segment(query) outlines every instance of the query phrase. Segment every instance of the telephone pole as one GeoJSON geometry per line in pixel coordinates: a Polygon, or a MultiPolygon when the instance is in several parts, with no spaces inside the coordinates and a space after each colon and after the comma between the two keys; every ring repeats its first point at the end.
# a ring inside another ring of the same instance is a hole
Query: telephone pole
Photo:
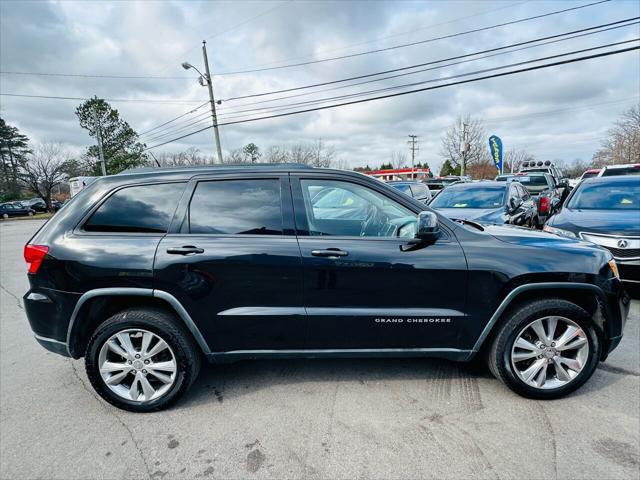
{"type": "Polygon", "coordinates": [[[96,128],[96,134],[98,142],[99,157],[101,165],[102,175],[105,176],[107,175],[105,159],[104,158],[102,137],[100,120],[97,112],[94,110],[94,120],[96,128]]]}
{"type": "Polygon", "coordinates": [[[214,137],[216,145],[217,155],[219,164],[223,162],[217,115],[215,106],[216,104],[213,91],[212,78],[211,76],[206,47],[206,41],[203,39],[202,46],[202,50],[205,68],[205,72],[204,74],[194,66],[187,62],[182,62],[182,66],[186,71],[192,68],[200,74],[199,82],[201,86],[207,86],[210,100],[212,123],[214,130],[214,137]]]}
{"type": "Polygon", "coordinates": [[[461,153],[462,157],[461,168],[460,176],[464,176],[466,165],[467,158],[467,154],[469,149],[469,145],[467,141],[467,128],[468,124],[463,122],[462,127],[461,153]]]}
{"type": "Polygon", "coordinates": [[[418,136],[411,134],[407,136],[411,139],[407,142],[409,144],[411,152],[412,166],[412,177],[414,174],[415,158],[415,154],[419,149],[417,146],[417,140],[418,136]]]}
{"type": "Polygon", "coordinates": [[[223,162],[217,117],[211,76],[206,47],[206,41],[203,39],[202,45],[202,49],[205,67],[206,78],[210,100],[212,117],[218,160],[219,164],[223,162]]]}

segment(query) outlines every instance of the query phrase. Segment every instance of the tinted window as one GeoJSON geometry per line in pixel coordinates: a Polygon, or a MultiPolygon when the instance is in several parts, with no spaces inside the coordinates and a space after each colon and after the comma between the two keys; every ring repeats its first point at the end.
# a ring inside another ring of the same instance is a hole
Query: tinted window
{"type": "Polygon", "coordinates": [[[454,186],[443,190],[432,202],[430,206],[434,208],[497,208],[504,204],[505,187],[487,187],[481,186],[469,188],[470,187],[456,188],[454,186]]]}
{"type": "Polygon", "coordinates": [[[578,189],[572,197],[566,208],[573,209],[616,210],[640,210],[640,182],[627,182],[611,184],[607,183],[589,184],[581,184],[578,189]]]}
{"type": "Polygon", "coordinates": [[[166,233],[181,194],[185,187],[185,183],[170,183],[127,187],[117,191],[102,204],[84,225],[84,230],[94,232],[126,232],[149,233],[166,233]]]}
{"type": "Polygon", "coordinates": [[[632,166],[634,167],[617,168],[605,169],[602,176],[614,176],[635,175],[640,175],[640,166],[632,166]]]}
{"type": "Polygon", "coordinates": [[[198,183],[190,204],[190,233],[211,234],[248,234],[279,235],[283,234],[283,221],[282,217],[280,183],[280,179],[263,179],[259,180],[231,180],[204,182],[198,183]]]}
{"type": "Polygon", "coordinates": [[[391,184],[392,187],[410,196],[412,196],[412,192],[411,187],[407,184],[391,184]]]}
{"type": "Polygon", "coordinates": [[[581,179],[586,179],[595,177],[600,173],[597,171],[593,171],[595,172],[586,172],[582,175],[581,179]]]}
{"type": "Polygon", "coordinates": [[[547,181],[545,176],[541,175],[503,175],[496,178],[497,181],[505,181],[509,179],[513,179],[526,186],[548,186],[547,181]]]}
{"type": "Polygon", "coordinates": [[[400,228],[410,222],[415,221],[417,215],[385,196],[372,189],[353,183],[348,182],[324,180],[302,180],[301,182],[309,228],[311,235],[351,236],[356,237],[390,237],[397,236],[400,228]]]}

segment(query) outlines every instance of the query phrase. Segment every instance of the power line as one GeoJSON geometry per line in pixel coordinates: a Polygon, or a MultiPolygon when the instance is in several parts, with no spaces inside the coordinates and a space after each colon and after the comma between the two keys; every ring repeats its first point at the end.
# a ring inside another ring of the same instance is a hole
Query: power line
{"type": "Polygon", "coordinates": [[[631,17],[626,19],[554,35],[542,37],[530,40],[465,54],[408,66],[402,67],[330,81],[277,90],[226,98],[217,103],[242,99],[259,97],[313,88],[321,86],[325,86],[339,83],[408,70],[449,61],[461,59],[521,46],[544,41],[568,36],[585,32],[591,32],[584,35],[578,35],[569,38],[578,38],[584,36],[603,32],[636,24],[639,22],[625,24],[625,23],[640,19],[640,17],[631,17]],[[613,26],[613,28],[603,28],[613,26]]]}
{"type": "Polygon", "coordinates": [[[195,126],[211,125],[208,118],[196,120],[173,130],[153,136],[143,141],[146,143],[149,142],[154,142],[160,139],[180,133],[185,131],[195,126]]]}
{"type": "MultiPolygon", "coordinates": [[[[296,107],[331,102],[329,101],[340,100],[359,97],[377,93],[411,87],[419,85],[453,79],[485,73],[492,71],[543,61],[566,56],[629,43],[638,41],[640,38],[612,43],[584,49],[523,61],[459,74],[420,81],[407,84],[403,84],[355,93],[300,102],[293,103],[285,105],[276,105],[271,107],[267,107],[245,110],[245,112],[276,111],[296,107]]],[[[242,112],[242,110],[232,112],[225,114],[220,114],[228,118],[239,115],[232,115],[242,112]]]]}
{"type": "MultiPolygon", "coordinates": [[[[490,79],[553,67],[624,53],[640,49],[640,47],[631,47],[622,49],[570,59],[560,61],[536,66],[469,79],[462,80],[441,85],[427,87],[375,97],[357,100],[330,105],[301,110],[274,115],[222,123],[219,126],[252,122],[263,120],[288,116],[356,104],[389,98],[438,89],[490,79]]],[[[208,126],[201,129],[161,143],[146,148],[145,151],[183,139],[214,127],[208,126]]]]}
{"type": "MultiPolygon", "coordinates": [[[[156,100],[136,99],[122,99],[100,98],[103,100],[111,102],[121,102],[144,103],[174,104],[190,104],[199,103],[201,100],[196,101],[192,100],[182,100],[172,99],[162,100],[154,99],[156,100]]],[[[82,101],[91,99],[88,97],[76,97],[54,96],[22,94],[8,93],[0,93],[0,96],[18,97],[25,98],[51,99],[62,100],[78,100],[82,101]]]]}
{"type": "Polygon", "coordinates": [[[185,118],[176,123],[168,124],[161,128],[159,128],[153,131],[147,131],[139,134],[139,136],[150,136],[152,137],[162,133],[165,131],[174,129],[174,128],[182,126],[187,122],[191,122],[196,119],[205,117],[211,114],[207,111],[196,115],[185,118]]]}
{"type": "Polygon", "coordinates": [[[326,62],[351,58],[403,48],[432,42],[480,32],[537,19],[543,18],[610,2],[612,0],[601,0],[596,2],[546,13],[511,21],[465,31],[413,42],[351,54],[290,64],[278,66],[262,68],[241,70],[217,73],[213,76],[230,75],[252,73],[304,66],[326,62]]]}
{"type": "Polygon", "coordinates": [[[205,102],[193,109],[172,119],[145,131],[139,134],[139,136],[144,135],[159,128],[171,123],[185,116],[195,112],[204,106],[209,104],[209,102],[205,102]]]}
{"type": "Polygon", "coordinates": [[[221,123],[219,125],[221,126],[244,123],[299,114],[351,105],[400,96],[452,86],[511,75],[530,71],[583,61],[623,53],[640,49],[640,46],[606,52],[550,63],[506,72],[453,82],[445,84],[422,88],[379,96],[324,106],[273,115],[221,123]]]}

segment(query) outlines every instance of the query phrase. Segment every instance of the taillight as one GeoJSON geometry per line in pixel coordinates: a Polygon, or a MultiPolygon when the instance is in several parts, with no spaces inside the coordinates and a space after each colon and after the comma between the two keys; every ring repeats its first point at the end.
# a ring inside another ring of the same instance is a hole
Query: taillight
{"type": "Polygon", "coordinates": [[[35,245],[27,244],[24,248],[24,255],[25,261],[29,264],[28,273],[31,274],[36,274],[45,256],[48,252],[49,248],[48,246],[40,245],[35,245]]]}
{"type": "Polygon", "coordinates": [[[543,214],[548,213],[550,205],[550,201],[549,197],[540,197],[539,202],[539,213],[543,214]]]}

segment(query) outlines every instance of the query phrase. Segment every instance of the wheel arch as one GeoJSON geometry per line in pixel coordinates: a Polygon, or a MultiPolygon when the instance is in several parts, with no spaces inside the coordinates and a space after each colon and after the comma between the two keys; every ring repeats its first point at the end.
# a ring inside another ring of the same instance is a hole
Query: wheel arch
{"type": "Polygon", "coordinates": [[[606,301],[606,297],[602,289],[596,285],[586,283],[568,282],[544,282],[521,285],[513,289],[504,298],[483,329],[475,344],[469,357],[471,359],[491,343],[491,339],[512,310],[526,301],[543,298],[557,298],[569,301],[579,306],[589,313],[594,321],[605,341],[608,341],[608,329],[607,320],[602,313],[601,304],[606,301]]]}
{"type": "Polygon", "coordinates": [[[67,331],[67,349],[70,356],[75,359],[82,357],[91,335],[100,324],[113,315],[128,308],[137,307],[151,307],[160,308],[173,314],[176,318],[180,319],[202,351],[206,355],[211,353],[206,341],[188,313],[179,301],[169,293],[159,290],[139,288],[102,288],[88,291],[81,296],[73,311],[67,331]]]}

